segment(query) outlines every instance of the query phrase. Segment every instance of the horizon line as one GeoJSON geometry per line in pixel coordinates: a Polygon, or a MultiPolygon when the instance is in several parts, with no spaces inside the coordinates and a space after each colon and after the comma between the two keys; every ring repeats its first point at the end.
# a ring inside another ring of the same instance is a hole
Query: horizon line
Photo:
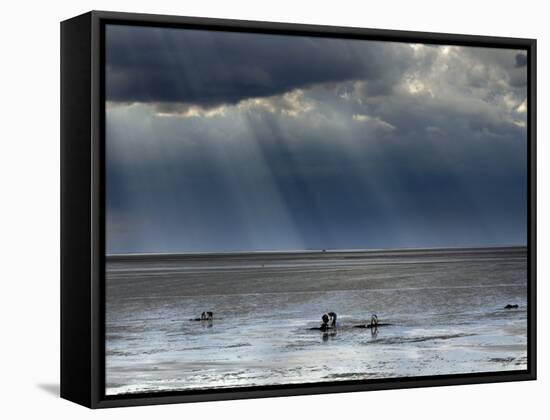
{"type": "Polygon", "coordinates": [[[207,256],[230,255],[270,254],[303,254],[314,253],[318,254],[333,253],[349,253],[372,252],[405,251],[419,251],[442,250],[470,250],[493,249],[518,248],[528,248],[527,244],[523,245],[510,245],[488,246],[471,246],[467,247],[463,246],[449,247],[420,247],[416,248],[412,247],[404,248],[361,248],[339,249],[323,249],[283,250],[239,251],[217,251],[212,252],[206,251],[174,252],[158,252],[142,253],[138,252],[132,253],[106,253],[104,257],[135,257],[158,256],[207,256]]]}

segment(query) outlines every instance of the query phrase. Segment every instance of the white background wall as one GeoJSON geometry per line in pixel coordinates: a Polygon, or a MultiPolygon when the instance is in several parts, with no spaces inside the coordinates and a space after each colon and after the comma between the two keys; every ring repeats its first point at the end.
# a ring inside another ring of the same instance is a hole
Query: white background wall
{"type": "Polygon", "coordinates": [[[550,386],[547,351],[548,337],[545,322],[549,315],[548,292],[550,225],[545,215],[550,212],[550,200],[547,185],[550,180],[550,162],[547,138],[550,65],[549,60],[550,27],[544,1],[497,1],[463,0],[450,2],[417,0],[381,1],[220,0],[180,1],[111,1],[97,0],[72,2],[4,2],[2,6],[0,84],[1,131],[0,144],[1,229],[0,312],[0,415],[4,419],[50,417],[79,419],[92,418],[171,418],[232,419],[313,417],[318,419],[347,417],[390,419],[522,418],[547,411],[550,386]],[[156,13],[392,29],[526,37],[538,38],[538,112],[539,118],[538,225],[539,381],[532,382],[300,397],[103,410],[94,412],[57,398],[59,375],[59,25],[59,21],[92,9],[156,13]]]}

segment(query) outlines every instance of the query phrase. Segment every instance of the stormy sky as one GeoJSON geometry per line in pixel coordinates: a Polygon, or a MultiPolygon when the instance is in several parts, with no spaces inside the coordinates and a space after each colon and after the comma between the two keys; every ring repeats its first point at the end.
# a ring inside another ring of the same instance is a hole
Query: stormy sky
{"type": "Polygon", "coordinates": [[[108,25],[106,29],[106,219],[107,253],[208,252],[280,250],[487,246],[525,245],[527,208],[526,56],[524,51],[244,33],[108,25]]]}

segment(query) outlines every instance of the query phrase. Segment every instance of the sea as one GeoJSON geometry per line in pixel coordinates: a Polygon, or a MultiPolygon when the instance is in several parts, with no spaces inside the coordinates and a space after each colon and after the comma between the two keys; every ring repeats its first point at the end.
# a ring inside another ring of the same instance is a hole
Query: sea
{"type": "Polygon", "coordinates": [[[504,248],[290,252],[268,252],[262,253],[109,255],[106,260],[106,312],[105,317],[106,395],[326,382],[522,370],[527,369],[527,251],[525,247],[504,248]],[[330,311],[337,312],[337,327],[325,332],[314,329],[321,325],[321,316],[330,311]],[[359,328],[369,323],[375,313],[381,325],[377,328],[359,328]],[[213,311],[213,321],[197,321],[203,311],[213,311]],[[507,310],[506,305],[519,305],[507,310]]]}

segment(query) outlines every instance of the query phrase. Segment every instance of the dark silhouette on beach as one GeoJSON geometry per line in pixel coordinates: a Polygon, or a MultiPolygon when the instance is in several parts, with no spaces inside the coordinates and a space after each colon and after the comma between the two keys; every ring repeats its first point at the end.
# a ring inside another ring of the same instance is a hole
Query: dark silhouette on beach
{"type": "Polygon", "coordinates": [[[201,316],[196,318],[192,319],[192,321],[212,321],[213,319],[213,312],[211,311],[203,311],[201,314],[201,316]]]}

